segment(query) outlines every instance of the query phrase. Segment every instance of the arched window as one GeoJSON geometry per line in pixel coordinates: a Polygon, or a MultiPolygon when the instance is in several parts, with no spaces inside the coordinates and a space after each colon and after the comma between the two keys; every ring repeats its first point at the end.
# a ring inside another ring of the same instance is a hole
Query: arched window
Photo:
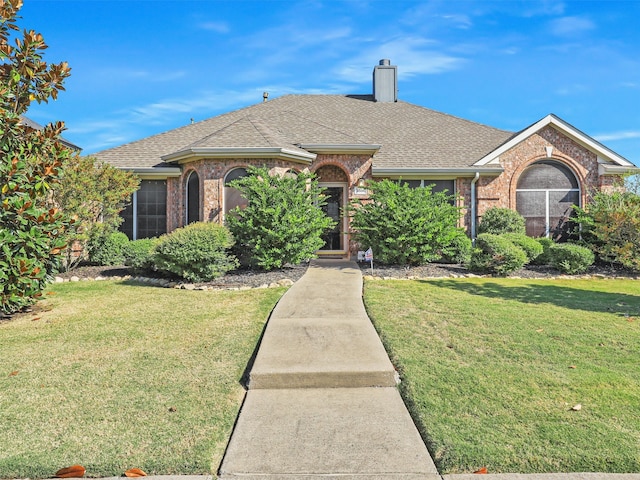
{"type": "Polygon", "coordinates": [[[298,177],[299,172],[294,169],[290,169],[292,168],[288,169],[283,173],[283,177],[285,178],[289,178],[293,179],[298,177]]]}
{"type": "Polygon", "coordinates": [[[566,238],[570,224],[569,219],[573,212],[573,205],[579,205],[580,193],[579,184],[573,172],[567,167],[559,162],[545,160],[533,164],[524,170],[518,181],[516,192],[516,209],[526,220],[526,234],[535,237],[544,236],[559,239],[566,238]]]}
{"type": "Polygon", "coordinates": [[[249,174],[245,168],[236,168],[229,171],[225,177],[224,182],[224,213],[226,214],[231,210],[237,207],[245,207],[247,203],[246,199],[241,194],[239,190],[230,186],[229,183],[234,180],[245,177],[249,174]]]}
{"type": "Polygon", "coordinates": [[[185,203],[186,207],[186,224],[194,223],[200,220],[200,194],[199,177],[196,171],[192,171],[189,175],[186,184],[186,199],[185,203]]]}

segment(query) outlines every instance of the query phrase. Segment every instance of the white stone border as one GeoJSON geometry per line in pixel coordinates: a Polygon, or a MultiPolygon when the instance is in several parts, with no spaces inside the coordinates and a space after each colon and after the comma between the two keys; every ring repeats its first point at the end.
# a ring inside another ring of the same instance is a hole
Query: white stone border
{"type": "Polygon", "coordinates": [[[210,285],[178,282],[166,279],[126,275],[127,276],[94,277],[82,278],[75,276],[64,278],[57,275],[54,279],[54,283],[62,283],[88,281],[129,281],[164,288],[170,288],[188,290],[208,291],[209,290],[227,290],[234,291],[286,287],[291,287],[294,283],[291,279],[286,278],[267,284],[266,283],[255,287],[246,285],[240,286],[210,285]]]}

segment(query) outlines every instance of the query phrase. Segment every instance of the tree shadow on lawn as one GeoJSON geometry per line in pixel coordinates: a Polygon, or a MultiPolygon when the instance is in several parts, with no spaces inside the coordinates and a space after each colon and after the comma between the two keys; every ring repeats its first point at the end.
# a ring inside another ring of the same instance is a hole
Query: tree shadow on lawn
{"type": "Polygon", "coordinates": [[[472,295],[516,301],[528,304],[553,305],[574,310],[580,310],[615,314],[619,316],[640,316],[640,295],[633,295],[625,293],[613,293],[569,287],[562,285],[553,285],[533,283],[522,285],[507,285],[491,282],[475,283],[456,280],[423,280],[422,282],[435,286],[464,292],[472,295]]]}

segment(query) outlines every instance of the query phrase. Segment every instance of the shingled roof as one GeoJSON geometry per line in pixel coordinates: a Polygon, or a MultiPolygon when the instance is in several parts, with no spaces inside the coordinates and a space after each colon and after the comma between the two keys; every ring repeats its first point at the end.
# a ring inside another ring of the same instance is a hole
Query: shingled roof
{"type": "Polygon", "coordinates": [[[302,162],[307,154],[313,155],[311,146],[332,146],[337,152],[340,145],[368,148],[380,146],[374,156],[373,171],[400,169],[453,171],[468,168],[512,137],[514,133],[493,128],[405,102],[376,102],[371,95],[288,95],[241,109],[97,153],[98,158],[124,169],[142,169],[166,167],[190,152],[227,152],[231,149],[262,149],[266,152],[273,148],[299,155],[302,162]]]}

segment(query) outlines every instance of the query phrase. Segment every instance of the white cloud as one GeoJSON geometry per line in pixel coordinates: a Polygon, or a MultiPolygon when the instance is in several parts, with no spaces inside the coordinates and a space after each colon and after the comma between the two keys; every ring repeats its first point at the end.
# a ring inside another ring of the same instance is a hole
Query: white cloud
{"type": "Polygon", "coordinates": [[[564,37],[569,37],[576,36],[596,28],[596,24],[587,18],[575,16],[567,16],[550,21],[550,27],[552,34],[564,37]]]}
{"type": "Polygon", "coordinates": [[[564,2],[560,2],[555,0],[546,0],[539,2],[526,2],[526,8],[523,12],[523,16],[528,17],[555,15],[560,15],[564,14],[566,6],[564,2]]]}
{"type": "Polygon", "coordinates": [[[473,23],[471,19],[468,15],[462,14],[443,14],[442,18],[454,24],[457,28],[464,29],[468,29],[472,27],[473,23]]]}
{"type": "Polygon", "coordinates": [[[205,22],[200,22],[197,26],[199,29],[216,32],[217,33],[224,34],[229,33],[230,29],[229,25],[225,22],[213,21],[203,21],[205,22]]]}
{"type": "Polygon", "coordinates": [[[633,139],[640,138],[640,130],[626,130],[628,131],[623,131],[607,133],[596,135],[593,137],[597,140],[601,142],[610,141],[615,141],[633,139]]]}
{"type": "Polygon", "coordinates": [[[436,49],[436,42],[425,38],[417,37],[400,37],[367,49],[353,58],[344,61],[333,71],[340,79],[354,83],[361,83],[370,81],[372,68],[382,59],[390,59],[392,65],[398,65],[398,78],[406,78],[418,75],[429,74],[435,74],[458,69],[465,60],[461,57],[454,56],[436,49]]]}

